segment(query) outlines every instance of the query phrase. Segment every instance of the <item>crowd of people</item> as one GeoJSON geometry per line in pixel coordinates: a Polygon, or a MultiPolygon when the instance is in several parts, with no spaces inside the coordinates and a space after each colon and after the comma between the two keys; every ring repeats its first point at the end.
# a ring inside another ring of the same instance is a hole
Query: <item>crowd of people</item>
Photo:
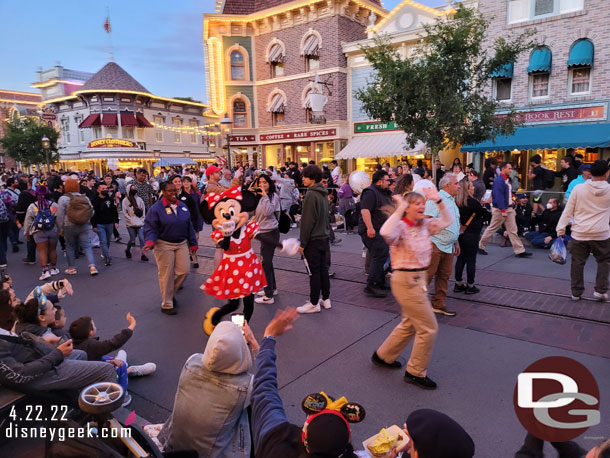
{"type": "MultiPolygon", "coordinates": [[[[551,178],[534,155],[530,171],[535,190],[545,189],[551,179],[561,177],[565,197],[531,201],[527,193],[518,193],[519,181],[510,162],[490,161],[483,175],[456,160],[447,170],[436,160],[434,173],[422,166],[378,164],[368,187],[355,191],[335,160],[328,166],[291,163],[258,171],[253,163],[231,169],[213,165],[201,169],[163,170],[152,178],[144,168],[97,177],[91,171],[36,174],[10,173],[1,177],[4,190],[0,196],[0,263],[2,286],[0,293],[0,384],[25,392],[81,389],[94,381],[120,381],[127,392],[127,377],[147,375],[157,370],[154,362],[130,367],[122,347],[132,336],[137,322],[127,313],[128,326],[109,340],[99,340],[93,316],[81,316],[67,326],[67,311],[57,303],[73,290],[68,277],[42,284],[22,302],[16,296],[7,269],[7,247],[20,251],[20,229],[26,244],[26,264],[40,263],[43,283],[61,274],[57,244],[66,256],[65,276],[77,275],[77,258],[84,256],[91,276],[100,274],[93,249],[97,247],[105,268],[112,266],[111,243],[120,240],[119,221],[124,221],[129,237],[124,254],[129,260],[138,241],[140,262],[148,262],[147,252],[153,251],[158,272],[161,312],[169,316],[179,313],[176,296],[192,268],[198,268],[199,235],[205,224],[212,225],[212,239],[216,245],[215,269],[200,289],[227,304],[206,312],[202,328],[209,337],[204,353],[191,355],[183,367],[171,417],[163,424],[147,428],[163,450],[195,449],[204,456],[311,457],[356,457],[350,438],[350,422],[356,422],[363,406],[317,393],[307,397],[302,408],[309,414],[303,427],[288,423],[278,391],[275,340],[291,328],[299,315],[332,310],[330,296],[332,271],[331,246],[342,242],[334,233],[339,219],[346,230],[355,228],[367,252],[365,295],[383,299],[389,290],[400,307],[402,319],[371,357],[374,365],[401,370],[400,354],[414,341],[403,380],[426,390],[438,387],[427,373],[439,328],[435,315],[456,316],[445,304],[451,275],[455,277],[454,293],[479,294],[475,280],[477,255],[485,255],[488,242],[497,233],[519,258],[528,258],[522,238],[538,249],[549,248],[560,237],[570,248],[572,300],[579,300],[584,293],[583,265],[592,253],[598,266],[593,298],[607,302],[610,253],[610,191],[608,163],[579,164],[578,158],[566,157],[551,178]],[[304,305],[280,311],[268,325],[260,345],[248,326],[256,304],[273,304],[278,293],[274,264],[275,250],[302,256],[309,278],[309,295],[304,305]],[[221,319],[239,310],[243,304],[244,325],[221,319]],[[281,240],[281,235],[298,226],[299,238],[281,240]],[[260,242],[260,258],[253,252],[253,240],[260,242]],[[193,431],[193,418],[200,427],[193,431]]],[[[445,457],[449,446],[456,458],[474,456],[474,443],[466,431],[446,414],[423,408],[408,415],[404,432],[410,439],[411,457],[445,457]]],[[[600,455],[610,444],[597,449],[600,455]]]]}

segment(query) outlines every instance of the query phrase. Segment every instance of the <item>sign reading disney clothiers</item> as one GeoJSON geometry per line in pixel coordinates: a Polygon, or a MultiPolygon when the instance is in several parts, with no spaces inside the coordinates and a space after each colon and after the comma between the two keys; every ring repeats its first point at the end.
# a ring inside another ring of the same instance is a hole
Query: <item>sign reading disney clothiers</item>
{"type": "Polygon", "coordinates": [[[89,148],[137,148],[137,144],[131,141],[122,139],[106,138],[90,141],[87,146],[89,148]]]}

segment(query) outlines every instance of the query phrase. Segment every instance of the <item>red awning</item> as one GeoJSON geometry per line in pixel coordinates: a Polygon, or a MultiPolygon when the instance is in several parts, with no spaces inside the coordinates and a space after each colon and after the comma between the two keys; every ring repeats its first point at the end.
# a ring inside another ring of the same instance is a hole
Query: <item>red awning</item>
{"type": "Polygon", "coordinates": [[[122,112],[121,115],[121,125],[123,126],[130,127],[132,126],[137,127],[138,123],[135,117],[134,113],[128,112],[122,112]]]}
{"type": "Polygon", "coordinates": [[[152,128],[153,126],[144,116],[143,114],[138,113],[137,112],[136,117],[139,127],[146,128],[152,128]]]}
{"type": "Polygon", "coordinates": [[[117,127],[118,125],[118,117],[116,113],[106,113],[104,114],[103,115],[102,122],[102,126],[109,127],[117,127]]]}
{"type": "Polygon", "coordinates": [[[101,125],[100,114],[90,114],[79,126],[79,128],[88,128],[92,127],[99,126],[101,125]]]}

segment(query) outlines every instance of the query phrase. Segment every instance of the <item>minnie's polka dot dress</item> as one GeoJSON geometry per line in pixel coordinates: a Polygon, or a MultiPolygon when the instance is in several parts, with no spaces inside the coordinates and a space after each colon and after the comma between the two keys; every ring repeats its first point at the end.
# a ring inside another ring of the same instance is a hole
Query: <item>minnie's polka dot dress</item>
{"type": "MultiPolygon", "coordinates": [[[[212,295],[218,299],[235,299],[245,297],[262,289],[267,284],[261,264],[251,247],[251,240],[259,231],[259,225],[255,223],[249,223],[242,229],[238,239],[231,237],[229,249],[223,252],[223,258],[218,267],[202,287],[206,294],[212,295]]],[[[217,243],[224,238],[221,232],[217,230],[211,233],[211,238],[217,243]]]]}

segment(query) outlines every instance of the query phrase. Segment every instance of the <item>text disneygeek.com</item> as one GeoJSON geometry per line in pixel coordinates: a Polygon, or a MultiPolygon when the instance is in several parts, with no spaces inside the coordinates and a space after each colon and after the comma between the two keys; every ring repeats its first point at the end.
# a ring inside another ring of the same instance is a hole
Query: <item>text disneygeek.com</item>
{"type": "Polygon", "coordinates": [[[99,428],[88,424],[83,426],[66,427],[28,426],[20,426],[19,424],[9,423],[8,425],[4,424],[0,424],[0,428],[5,427],[1,434],[7,439],[47,439],[51,441],[58,441],[62,442],[67,439],[98,438],[106,439],[107,438],[131,438],[131,430],[128,428],[115,429],[117,428],[103,427],[99,428]]]}

